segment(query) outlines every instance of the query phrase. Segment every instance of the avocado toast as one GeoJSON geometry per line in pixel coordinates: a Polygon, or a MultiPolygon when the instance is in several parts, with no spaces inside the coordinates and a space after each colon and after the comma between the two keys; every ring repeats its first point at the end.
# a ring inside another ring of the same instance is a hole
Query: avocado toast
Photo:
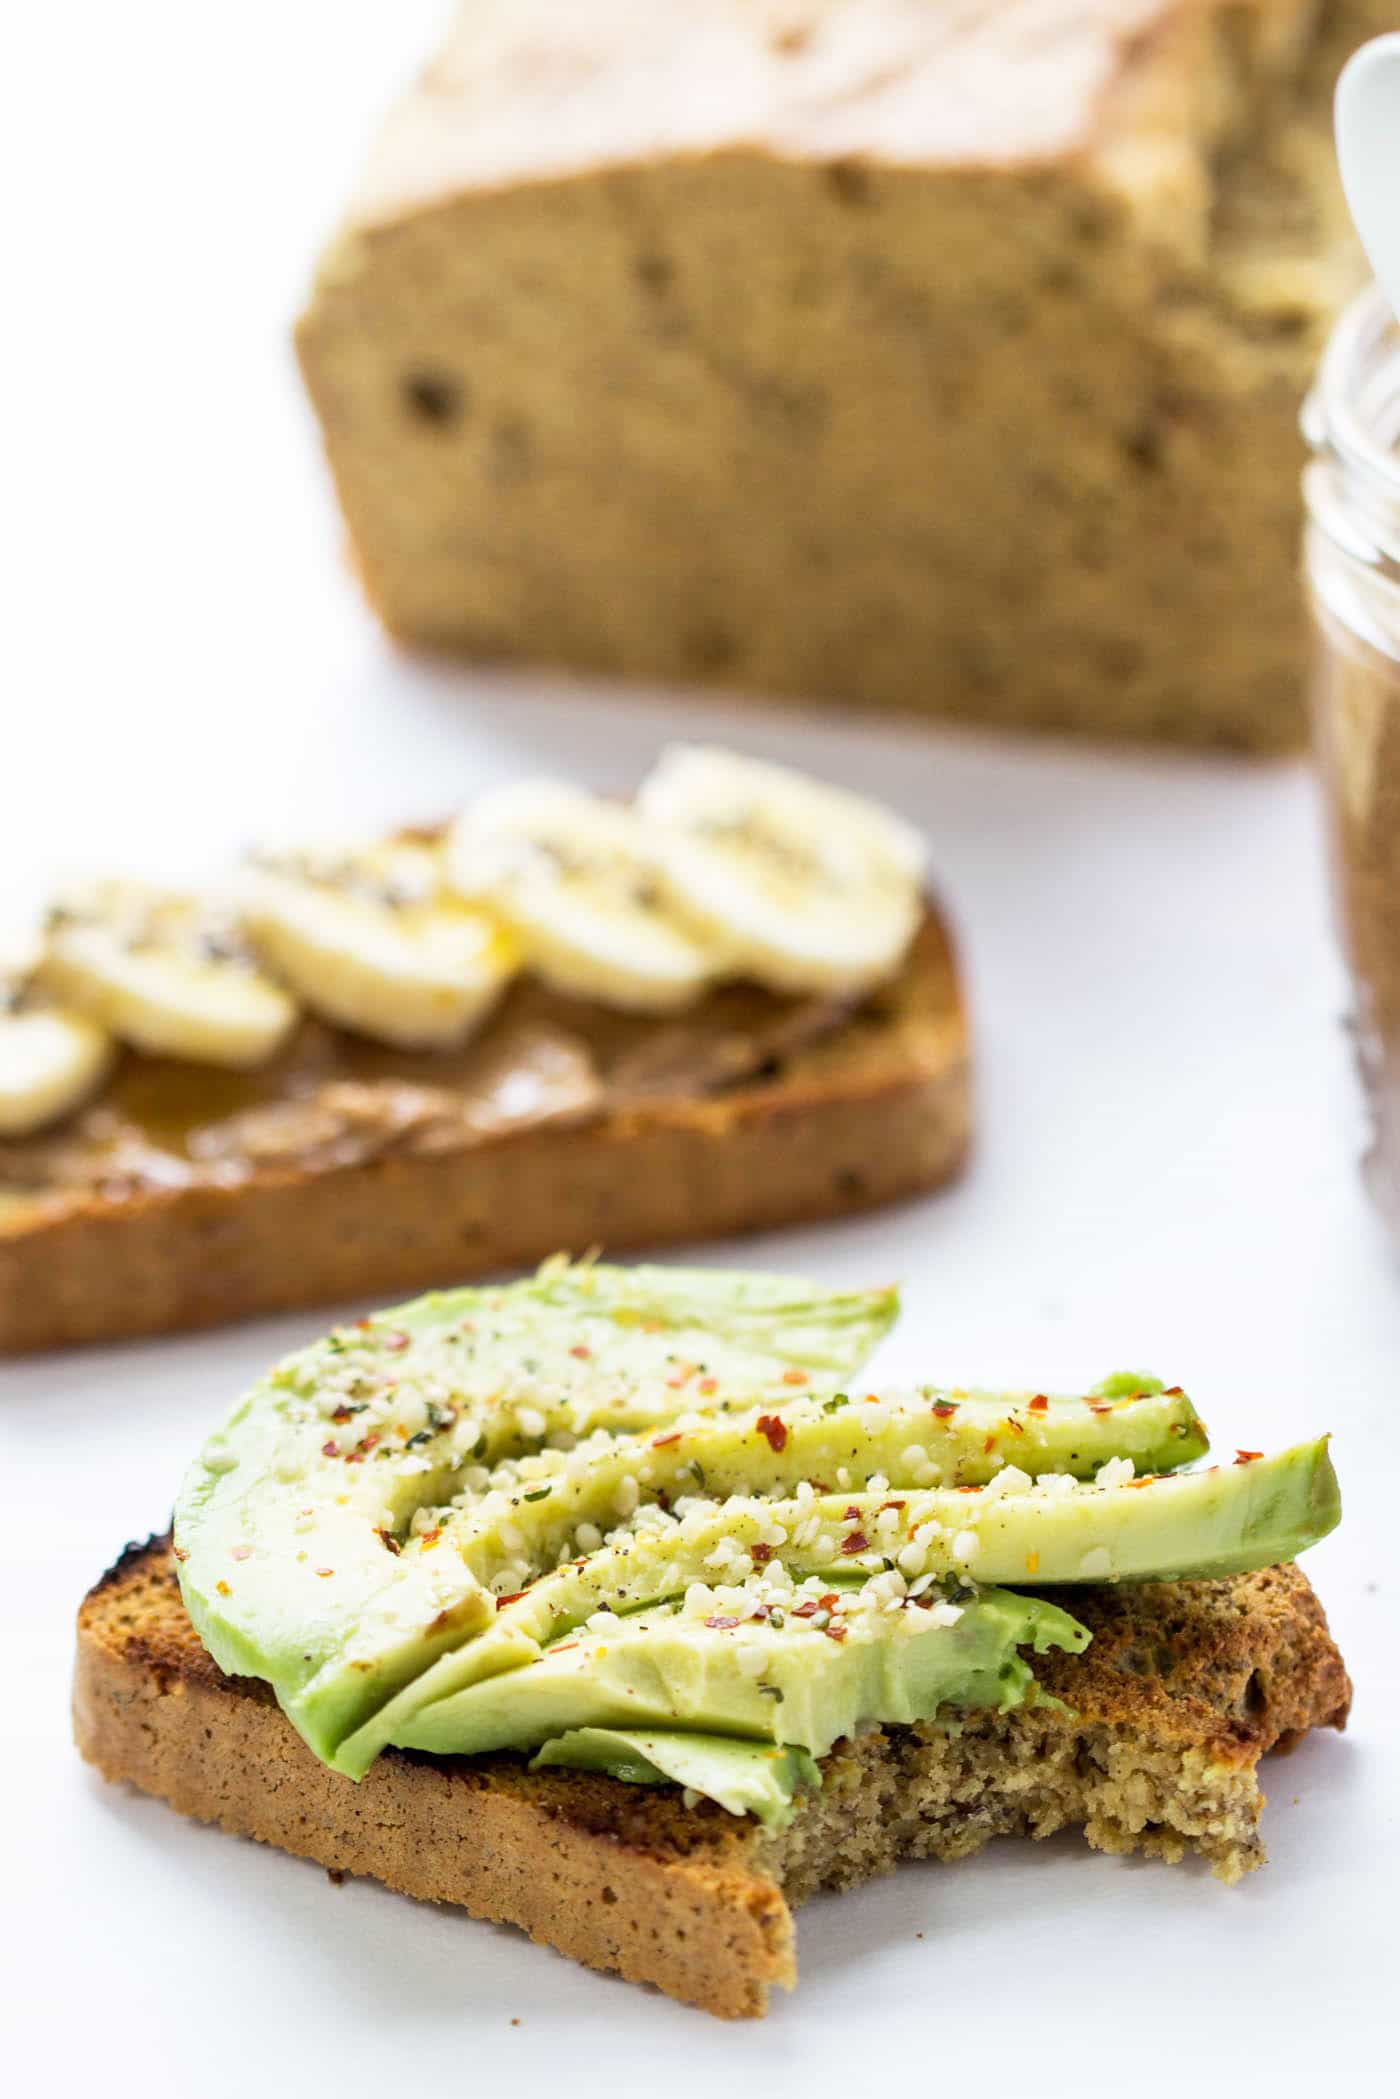
{"type": "Polygon", "coordinates": [[[429,1298],[336,1333],[273,1371],[206,1445],[177,1501],[174,1538],[129,1551],[82,1606],[75,1705],[79,1746],[92,1761],[194,1815],[401,1889],[515,1923],[564,1951],[725,2015],[760,2012],[769,1983],[793,1981],[791,1906],[822,1886],[847,1886],[908,1856],[958,1857],[998,1834],[1079,1825],[1100,1849],[1202,1854],[1227,1881],[1259,1862],[1257,1758],[1315,1725],[1344,1722],[1350,1689],[1315,1598],[1288,1560],[1335,1524],[1338,1496],[1324,1442],[1196,1471],[1206,1435],[1186,1395],[1132,1375],[1070,1397],[919,1388],[869,1393],[855,1374],[895,1315],[893,1292],[826,1293],[781,1279],[550,1264],[527,1284],[429,1298]]]}

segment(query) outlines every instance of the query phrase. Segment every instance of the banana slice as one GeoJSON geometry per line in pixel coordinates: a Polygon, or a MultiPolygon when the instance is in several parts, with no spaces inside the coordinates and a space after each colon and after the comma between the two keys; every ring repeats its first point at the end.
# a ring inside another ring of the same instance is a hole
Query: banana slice
{"type": "Polygon", "coordinates": [[[679,924],[660,891],[655,840],[633,812],[565,784],[546,780],[528,780],[488,793],[467,810],[452,829],[446,853],[448,880],[460,896],[488,899],[516,933],[528,964],[545,980],[571,995],[641,1012],[671,1012],[692,1002],[716,973],[711,949],[679,924]]]}
{"type": "Polygon", "coordinates": [[[108,1068],[112,1057],[112,1039],[97,1025],[74,1013],[37,1007],[0,1010],[0,1138],[28,1137],[72,1112],[96,1090],[108,1068]]]}
{"type": "Polygon", "coordinates": [[[637,795],[636,809],[655,833],[666,893],[689,925],[724,953],[729,967],[790,992],[852,993],[886,979],[897,967],[920,921],[925,845],[915,829],[877,805],[784,768],[713,748],[679,745],[666,750],[637,795]]]}
{"type": "Polygon", "coordinates": [[[38,982],[59,1007],[70,1006],[143,1052],[238,1068],[256,1066],[275,1054],[295,1022],[296,1008],[284,992],[259,971],[230,924],[201,899],[128,882],[109,880],[66,898],[51,911],[38,982]]]}
{"type": "Polygon", "coordinates": [[[241,891],[240,918],[256,950],[312,1010],[335,1024],[401,1048],[450,1048],[463,1042],[494,1007],[517,965],[514,944],[491,918],[440,894],[438,855],[426,847],[392,844],[337,856],[317,854],[264,855],[255,863],[241,891]]]}

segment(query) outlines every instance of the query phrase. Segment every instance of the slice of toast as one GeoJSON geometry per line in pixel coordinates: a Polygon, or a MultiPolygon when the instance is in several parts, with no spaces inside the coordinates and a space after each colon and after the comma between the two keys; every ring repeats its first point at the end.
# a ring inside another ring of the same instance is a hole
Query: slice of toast
{"type": "Polygon", "coordinates": [[[522,982],[467,1055],[445,1060],[378,1050],[310,1023],[279,1064],[248,1079],[133,1059],[95,1109],[94,1146],[107,1146],[111,1169],[89,1186],[65,1191],[59,1139],[0,1147],[0,1353],[207,1326],[249,1315],[444,1284],[545,1257],[560,1247],[624,1249],[703,1239],[840,1215],[933,1188],[957,1172],[968,1151],[971,1124],[968,1026],[949,934],[932,904],[898,977],[854,1009],[726,986],[678,1021],[641,1020],[562,1000],[522,982]],[[529,1089],[553,1088],[557,1104],[541,1113],[509,1092],[518,1071],[529,1089]],[[219,1147],[232,1129],[253,1149],[231,1155],[219,1147]],[[128,1116],[130,1141],[99,1118],[128,1116]]]}
{"type": "Polygon", "coordinates": [[[518,1926],[540,1943],[724,2017],[761,2015],[770,1985],[796,1981],[792,1908],[819,1889],[850,1887],[907,1859],[965,1857],[994,1836],[1080,1827],[1095,1848],[1178,1859],[1193,1850],[1228,1882],[1260,1862],[1258,1759],[1316,1726],[1346,1724],[1351,1685],[1307,1577],[1290,1565],[1224,1581],[1075,1590],[1073,1611],[1094,1633],[1085,1655],[1038,1658],[1035,1673],[1062,1706],[974,1715],[956,1729],[930,1724],[874,1731],[824,1759],[822,1791],[804,1796],[788,1829],[774,1836],[704,1800],[687,1807],[680,1792],[575,1772],[528,1773],[519,1758],[442,1759],[391,1750],[358,1786],[325,1768],[300,1741],[261,1682],[225,1676],[200,1645],[180,1599],[167,1538],[129,1548],[80,1608],[73,1716],[79,1751],[109,1779],[127,1781],[194,1817],[404,1892],[518,1926]]]}

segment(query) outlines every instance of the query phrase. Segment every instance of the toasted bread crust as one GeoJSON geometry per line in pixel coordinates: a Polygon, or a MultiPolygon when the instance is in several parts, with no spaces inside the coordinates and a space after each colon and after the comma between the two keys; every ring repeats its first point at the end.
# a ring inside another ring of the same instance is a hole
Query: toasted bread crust
{"type": "Polygon", "coordinates": [[[205,1185],[92,1200],[0,1230],[0,1353],[210,1326],[258,1313],[451,1283],[568,1248],[658,1246],[817,1220],[878,1205],[938,1186],[959,1171],[969,1149],[971,1121],[968,1027],[949,936],[932,911],[879,1020],[844,1049],[842,1034],[794,1058],[774,1077],[715,1094],[636,1103],[581,1124],[520,1128],[441,1154],[389,1152],[350,1167],[267,1171],[232,1186],[205,1185]]]}
{"type": "Polygon", "coordinates": [[[1085,1658],[1051,1657],[1036,1666],[1047,1688],[1076,1706],[974,1718],[962,1767],[985,1792],[987,1765],[1003,1780],[989,1810],[943,1786],[941,1816],[928,1810],[927,1766],[942,1753],[936,1729],[888,1730],[836,1752],[825,1788],[776,1839],[704,1800],[688,1809],[679,1794],[574,1772],[528,1773],[510,1757],[457,1761],[389,1751],[357,1787],[325,1769],[286,1724],[265,1685],[225,1676],[201,1647],[181,1602],[166,1539],[131,1547],[85,1599],[79,1614],[73,1715],[78,1749],[110,1779],[128,1781],[189,1815],[404,1892],[519,1926],[538,1942],[726,2018],[761,2014],[770,1986],[796,1980],[790,1902],[888,1870],[900,1855],[955,1857],[1013,1829],[1040,1836],[1075,1819],[1098,1846],[1179,1856],[1196,1839],[1142,1813],[1135,1828],[1034,1791],[1025,1773],[1048,1762],[1164,1763],[1169,1785],[1209,1773],[1251,1842],[1261,1800],[1252,1774],[1260,1754],[1316,1725],[1344,1725],[1351,1687],[1307,1579],[1291,1566],[1232,1581],[1076,1592],[1074,1607],[1096,1635],[1085,1658]],[[861,1819],[862,1787],[879,1812],[861,1819]]]}

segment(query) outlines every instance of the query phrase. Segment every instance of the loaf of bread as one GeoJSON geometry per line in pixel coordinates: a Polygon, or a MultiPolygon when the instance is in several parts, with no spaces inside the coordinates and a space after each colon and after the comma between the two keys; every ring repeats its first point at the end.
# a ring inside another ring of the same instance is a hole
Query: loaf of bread
{"type": "Polygon", "coordinates": [[[1305,645],[1296,570],[1299,402],[1325,333],[1359,267],[1334,177],[1329,98],[1340,59],[1371,30],[1400,25],[1400,0],[679,0],[471,0],[443,52],[389,121],[298,329],[299,348],[365,589],[398,637],[468,654],[956,714],[976,720],[1276,749],[1301,738],[1305,645]]]}

